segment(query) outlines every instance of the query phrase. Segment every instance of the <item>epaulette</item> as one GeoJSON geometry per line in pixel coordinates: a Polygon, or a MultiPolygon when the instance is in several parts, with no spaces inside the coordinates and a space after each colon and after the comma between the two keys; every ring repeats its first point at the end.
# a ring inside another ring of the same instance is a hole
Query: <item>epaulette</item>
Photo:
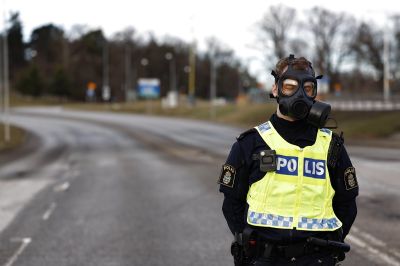
{"type": "Polygon", "coordinates": [[[338,134],[334,133],[332,134],[332,138],[329,149],[328,154],[328,166],[332,168],[335,168],[340,155],[342,149],[344,144],[343,132],[341,132],[340,137],[338,134]]]}
{"type": "Polygon", "coordinates": [[[242,140],[243,138],[251,133],[256,132],[256,129],[254,128],[250,128],[252,129],[249,129],[246,131],[240,134],[236,139],[238,140],[242,140]]]}

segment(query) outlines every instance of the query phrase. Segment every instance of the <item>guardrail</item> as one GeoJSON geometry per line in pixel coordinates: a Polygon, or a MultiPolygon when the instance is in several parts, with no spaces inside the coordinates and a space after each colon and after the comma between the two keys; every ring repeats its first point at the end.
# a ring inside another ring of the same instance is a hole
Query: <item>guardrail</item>
{"type": "Polygon", "coordinates": [[[342,101],[334,100],[325,101],[330,104],[333,110],[344,111],[389,111],[400,110],[400,102],[392,102],[365,100],[352,101],[344,100],[342,101]]]}

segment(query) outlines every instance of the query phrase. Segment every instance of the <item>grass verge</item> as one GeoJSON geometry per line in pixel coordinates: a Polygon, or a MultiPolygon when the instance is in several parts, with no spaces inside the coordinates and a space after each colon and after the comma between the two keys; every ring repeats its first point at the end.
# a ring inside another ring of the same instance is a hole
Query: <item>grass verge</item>
{"type": "MultiPolygon", "coordinates": [[[[60,105],[65,108],[92,111],[100,111],[143,114],[176,117],[204,120],[233,125],[245,128],[249,128],[269,119],[270,115],[276,110],[276,102],[260,104],[245,103],[241,104],[228,104],[224,106],[219,106],[215,108],[215,116],[212,116],[208,102],[204,101],[197,101],[194,107],[188,105],[183,100],[177,109],[168,109],[162,108],[161,101],[157,100],[141,101],[130,103],[73,103],[57,98],[32,98],[14,95],[11,102],[13,107],[22,106],[60,105]]],[[[390,137],[397,136],[394,140],[400,143],[400,111],[369,111],[365,112],[357,111],[335,111],[332,115],[337,120],[339,128],[335,130],[337,132],[344,131],[347,139],[353,139],[359,141],[365,140],[386,139],[390,137]]]]}
{"type": "MultiPolygon", "coordinates": [[[[271,115],[276,109],[276,103],[254,104],[241,104],[243,105],[232,104],[216,107],[216,115],[212,118],[209,106],[207,102],[198,102],[195,107],[190,107],[184,104],[175,109],[163,109],[159,101],[142,102],[115,104],[66,104],[64,107],[73,109],[103,111],[157,115],[173,117],[182,117],[194,119],[206,120],[247,128],[252,127],[264,121],[268,120],[271,115]]],[[[337,132],[344,131],[347,138],[360,140],[383,139],[400,134],[400,111],[336,111],[331,114],[338,123],[338,128],[333,131],[337,132]]],[[[336,125],[331,120],[328,125],[336,125]]]]}
{"type": "Polygon", "coordinates": [[[10,139],[7,143],[5,140],[5,126],[2,124],[0,124],[0,152],[1,152],[16,148],[23,144],[25,140],[26,136],[26,131],[18,127],[12,126],[10,126],[10,139]]]}

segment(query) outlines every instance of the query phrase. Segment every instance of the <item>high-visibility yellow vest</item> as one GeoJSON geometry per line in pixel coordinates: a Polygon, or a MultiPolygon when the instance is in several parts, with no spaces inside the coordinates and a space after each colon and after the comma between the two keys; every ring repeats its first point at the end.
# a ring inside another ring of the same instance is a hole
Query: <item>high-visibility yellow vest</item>
{"type": "Polygon", "coordinates": [[[269,147],[277,153],[277,170],[273,172],[267,172],[263,178],[250,186],[247,196],[248,207],[247,222],[252,225],[256,226],[313,231],[333,231],[341,227],[342,223],[336,216],[332,207],[332,200],[335,192],[331,185],[327,164],[327,159],[332,133],[329,129],[319,129],[315,143],[311,146],[301,148],[284,140],[274,128],[269,121],[255,128],[269,147]]]}

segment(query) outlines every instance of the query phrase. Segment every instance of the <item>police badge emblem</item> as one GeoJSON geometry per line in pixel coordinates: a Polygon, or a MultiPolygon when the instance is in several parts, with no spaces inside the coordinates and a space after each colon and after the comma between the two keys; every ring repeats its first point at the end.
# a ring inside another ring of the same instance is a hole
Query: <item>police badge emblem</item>
{"type": "Polygon", "coordinates": [[[233,188],[235,179],[236,171],[236,170],[233,166],[226,164],[225,163],[222,167],[221,173],[219,178],[218,181],[219,184],[232,188],[233,188]]]}
{"type": "Polygon", "coordinates": [[[344,172],[344,178],[346,189],[346,190],[350,190],[354,188],[358,187],[358,183],[356,177],[355,168],[353,167],[348,167],[344,172]]]}
{"type": "Polygon", "coordinates": [[[223,178],[222,182],[225,184],[229,184],[231,180],[232,176],[230,172],[226,172],[223,178]]]}

